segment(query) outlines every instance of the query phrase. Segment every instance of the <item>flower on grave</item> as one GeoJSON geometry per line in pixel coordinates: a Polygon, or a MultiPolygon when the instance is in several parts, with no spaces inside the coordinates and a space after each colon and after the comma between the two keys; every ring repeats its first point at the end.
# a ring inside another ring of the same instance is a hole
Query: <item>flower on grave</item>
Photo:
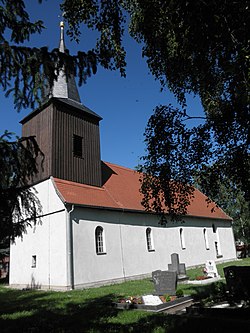
{"type": "Polygon", "coordinates": [[[167,294],[165,294],[164,297],[166,302],[172,301],[171,300],[171,296],[167,294]]]}
{"type": "Polygon", "coordinates": [[[136,304],[141,304],[143,303],[142,298],[143,297],[138,297],[130,296],[125,298],[119,299],[119,301],[117,302],[121,303],[136,304]]]}

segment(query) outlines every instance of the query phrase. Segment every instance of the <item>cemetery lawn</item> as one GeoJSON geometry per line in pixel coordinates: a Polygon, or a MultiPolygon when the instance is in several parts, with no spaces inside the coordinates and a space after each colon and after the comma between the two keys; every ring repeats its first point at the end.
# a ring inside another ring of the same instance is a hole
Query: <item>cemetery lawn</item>
{"type": "MultiPolygon", "coordinates": [[[[126,310],[118,310],[111,304],[124,296],[138,296],[153,293],[153,283],[148,279],[138,281],[131,281],[120,284],[89,289],[64,292],[21,290],[10,289],[5,285],[0,285],[0,330],[2,333],[7,332],[55,332],[59,333],[80,332],[150,332],[157,333],[166,332],[171,333],[184,332],[236,332],[239,326],[247,332],[249,321],[233,320],[230,318],[210,318],[170,315],[140,311],[126,310]]],[[[190,285],[179,285],[186,295],[192,295],[197,299],[205,297],[211,293],[211,285],[204,286],[190,285]]],[[[223,267],[233,265],[246,265],[250,266],[250,257],[239,261],[216,265],[220,275],[223,276],[223,267]]],[[[201,268],[188,270],[188,274],[191,278],[201,274],[201,268]]]]}
{"type": "MultiPolygon", "coordinates": [[[[223,268],[229,266],[233,265],[240,266],[250,266],[250,258],[246,258],[244,259],[235,261],[227,262],[221,264],[217,264],[216,266],[218,271],[218,273],[223,279],[224,277],[224,273],[223,268]]],[[[187,274],[190,280],[194,280],[199,276],[203,275],[203,268],[206,266],[204,265],[196,268],[187,270],[187,274]]]]}

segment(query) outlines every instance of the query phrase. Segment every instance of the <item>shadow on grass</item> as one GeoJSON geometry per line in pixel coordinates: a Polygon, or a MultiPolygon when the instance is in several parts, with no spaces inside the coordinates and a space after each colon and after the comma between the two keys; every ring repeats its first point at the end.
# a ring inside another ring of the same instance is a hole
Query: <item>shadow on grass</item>
{"type": "MultiPolygon", "coordinates": [[[[7,292],[0,288],[0,330],[2,333],[9,332],[58,332],[62,333],[79,332],[140,332],[166,332],[171,333],[184,332],[227,332],[229,333],[243,330],[249,328],[249,321],[241,322],[237,321],[233,321],[229,318],[217,318],[193,317],[185,315],[181,316],[161,314],[143,313],[136,313],[132,310],[118,310],[111,304],[117,295],[110,294],[97,298],[87,299],[81,298],[81,293],[62,293],[34,291],[7,290],[7,292]]],[[[213,287],[209,286],[195,287],[197,290],[197,299],[204,295],[209,293],[213,287]]]]}
{"type": "Polygon", "coordinates": [[[227,299],[227,288],[225,282],[221,281],[220,281],[205,285],[194,285],[191,287],[193,292],[192,291],[192,296],[195,302],[196,301],[208,300],[218,302],[223,301],[227,299]]]}

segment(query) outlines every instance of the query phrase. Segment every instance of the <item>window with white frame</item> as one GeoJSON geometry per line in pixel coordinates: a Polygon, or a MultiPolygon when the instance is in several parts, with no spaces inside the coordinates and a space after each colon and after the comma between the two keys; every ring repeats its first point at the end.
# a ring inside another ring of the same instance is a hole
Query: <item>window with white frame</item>
{"type": "Polygon", "coordinates": [[[183,228],[180,228],[180,239],[181,247],[182,249],[186,249],[185,240],[184,236],[184,232],[183,228]]]}
{"type": "Polygon", "coordinates": [[[215,241],[215,246],[216,256],[218,257],[220,255],[219,250],[218,243],[219,242],[215,241]]]}
{"type": "Polygon", "coordinates": [[[104,231],[102,227],[100,226],[98,226],[95,231],[96,250],[96,253],[99,254],[105,254],[106,252],[105,246],[104,231]]]}
{"type": "Polygon", "coordinates": [[[204,227],[203,231],[205,246],[205,247],[208,251],[209,248],[209,245],[207,233],[207,229],[205,228],[204,227]]]}
{"type": "Polygon", "coordinates": [[[147,228],[146,231],[146,235],[147,247],[148,251],[154,251],[154,247],[152,234],[152,230],[151,228],[147,228]]]}
{"type": "Polygon", "coordinates": [[[36,268],[37,260],[36,255],[32,255],[32,263],[31,267],[34,268],[36,268]]]}
{"type": "Polygon", "coordinates": [[[220,243],[218,239],[216,242],[215,240],[215,249],[217,258],[223,257],[222,253],[221,252],[220,243]]]}

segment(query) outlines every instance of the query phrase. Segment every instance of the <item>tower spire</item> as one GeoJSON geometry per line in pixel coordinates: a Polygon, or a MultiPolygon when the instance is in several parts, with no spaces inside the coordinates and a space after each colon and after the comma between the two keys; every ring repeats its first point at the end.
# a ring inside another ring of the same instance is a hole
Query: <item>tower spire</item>
{"type": "MultiPolygon", "coordinates": [[[[63,98],[69,99],[79,103],[81,103],[79,95],[74,76],[73,74],[67,76],[66,78],[65,72],[65,68],[62,68],[59,73],[57,80],[54,81],[54,84],[52,90],[50,94],[50,97],[63,98]]],[[[64,30],[64,22],[63,19],[60,23],[60,34],[59,51],[63,53],[65,53],[65,49],[64,30]]]]}
{"type": "Polygon", "coordinates": [[[59,47],[59,51],[63,53],[65,52],[65,48],[64,33],[64,23],[63,19],[60,23],[60,40],[59,47]]]}

